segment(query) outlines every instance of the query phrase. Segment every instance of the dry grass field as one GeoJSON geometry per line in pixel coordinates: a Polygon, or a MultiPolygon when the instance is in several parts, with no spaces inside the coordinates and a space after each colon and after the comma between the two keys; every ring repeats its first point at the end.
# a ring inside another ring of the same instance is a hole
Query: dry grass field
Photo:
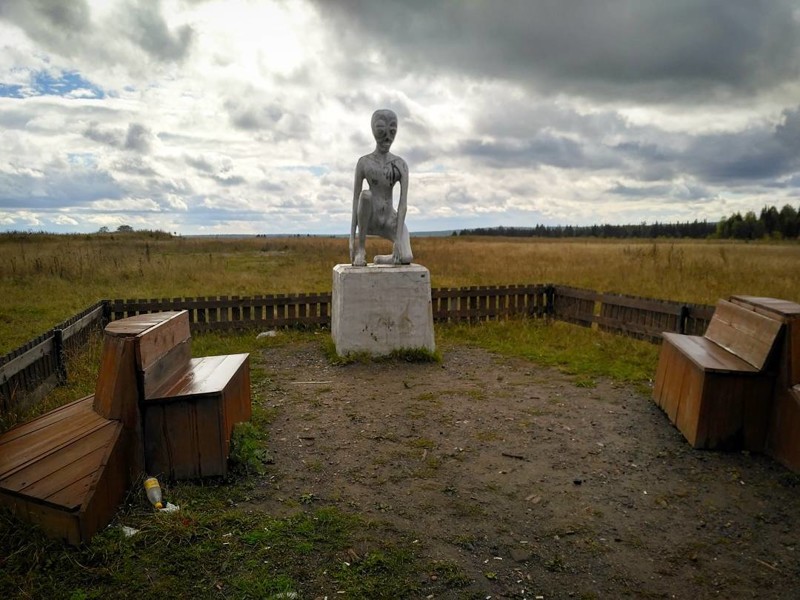
{"type": "MultiPolygon", "coordinates": [[[[348,259],[346,238],[303,237],[275,238],[169,238],[162,234],[57,235],[7,234],[0,235],[0,351],[5,353],[102,298],[151,298],[310,292],[330,290],[332,266],[348,259]]],[[[415,261],[430,268],[433,287],[526,283],[555,283],[612,292],[707,304],[734,293],[771,296],[800,301],[800,243],[738,243],[726,241],[668,240],[565,240],[476,237],[432,237],[413,239],[415,261]]],[[[370,239],[367,250],[371,254],[390,251],[387,242],[370,239]]]]}
{"type": "MultiPolygon", "coordinates": [[[[383,362],[341,364],[329,361],[325,332],[290,330],[259,340],[250,332],[196,335],[191,346],[195,355],[251,352],[253,419],[238,430],[232,458],[233,475],[225,481],[165,483],[166,497],[183,508],[176,514],[155,516],[137,484],[109,527],[80,549],[67,548],[0,509],[0,598],[289,598],[666,598],[798,598],[796,542],[799,478],[762,455],[693,451],[649,398],[659,350],[654,344],[560,322],[527,320],[436,326],[442,363],[383,362]],[[122,524],[141,531],[130,539],[121,533],[122,524]]],[[[189,239],[142,234],[96,236],[0,235],[0,353],[10,350],[99,299],[291,293],[330,290],[331,266],[347,260],[346,238],[189,239]]],[[[704,304],[735,293],[775,296],[800,302],[800,244],[655,240],[557,240],[451,237],[414,239],[416,261],[430,268],[434,287],[524,283],[552,283],[704,304]]],[[[0,430],[93,391],[101,351],[99,335],[68,364],[69,380],[27,413],[0,415],[0,430]]],[[[370,241],[369,254],[388,251],[388,244],[370,241]]]]}

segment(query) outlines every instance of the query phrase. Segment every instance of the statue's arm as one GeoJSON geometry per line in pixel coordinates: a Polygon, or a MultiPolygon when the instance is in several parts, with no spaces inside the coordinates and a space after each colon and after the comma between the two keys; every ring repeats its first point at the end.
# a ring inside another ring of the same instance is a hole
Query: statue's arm
{"type": "Polygon", "coordinates": [[[409,180],[408,166],[402,158],[397,160],[400,176],[400,196],[398,202],[397,213],[396,234],[395,239],[400,240],[404,225],[407,211],[407,199],[409,180]]]}
{"type": "Polygon", "coordinates": [[[352,206],[351,225],[349,244],[351,257],[351,261],[353,260],[354,254],[356,229],[358,221],[358,207],[359,197],[361,193],[364,179],[363,157],[358,160],[355,170],[353,198],[352,206]]]}

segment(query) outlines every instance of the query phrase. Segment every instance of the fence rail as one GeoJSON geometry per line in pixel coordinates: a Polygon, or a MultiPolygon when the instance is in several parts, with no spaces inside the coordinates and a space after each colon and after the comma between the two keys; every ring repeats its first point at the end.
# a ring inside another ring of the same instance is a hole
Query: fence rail
{"type": "MultiPolygon", "coordinates": [[[[0,409],[5,412],[35,402],[67,376],[65,354],[84,346],[91,331],[101,328],[109,321],[141,314],[171,310],[188,310],[193,333],[252,328],[273,328],[289,326],[322,327],[330,325],[331,292],[303,294],[150,299],[104,300],[97,303],[0,359],[0,409]]],[[[599,329],[659,343],[662,330],[702,336],[715,307],[606,293],[574,287],[536,284],[532,285],[480,286],[453,288],[436,288],[432,290],[432,311],[435,322],[475,322],[523,316],[529,318],[552,318],[588,327],[596,325],[599,329]]]]}
{"type": "Polygon", "coordinates": [[[67,355],[84,347],[92,331],[101,329],[108,320],[107,301],[100,301],[15,350],[0,358],[0,410],[7,412],[16,408],[20,408],[37,401],[57,385],[67,379],[67,355]]]}

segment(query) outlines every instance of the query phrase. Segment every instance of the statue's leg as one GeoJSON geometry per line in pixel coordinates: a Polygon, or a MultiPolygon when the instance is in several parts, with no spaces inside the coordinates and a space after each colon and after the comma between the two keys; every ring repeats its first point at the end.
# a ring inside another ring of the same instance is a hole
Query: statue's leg
{"type": "Polygon", "coordinates": [[[395,243],[394,254],[399,257],[400,264],[410,264],[413,260],[413,256],[410,241],[410,233],[404,223],[400,237],[395,243]]]}
{"type": "Polygon", "coordinates": [[[367,190],[363,190],[359,196],[357,214],[358,219],[357,224],[357,246],[353,266],[366,266],[366,237],[372,213],[372,198],[371,191],[367,190]]]}
{"type": "Polygon", "coordinates": [[[394,230],[396,219],[396,214],[394,218],[390,224],[390,228],[385,237],[393,241],[393,253],[388,255],[375,255],[374,260],[375,264],[410,264],[413,259],[410,242],[410,233],[404,223],[399,239],[395,239],[394,230]]]}

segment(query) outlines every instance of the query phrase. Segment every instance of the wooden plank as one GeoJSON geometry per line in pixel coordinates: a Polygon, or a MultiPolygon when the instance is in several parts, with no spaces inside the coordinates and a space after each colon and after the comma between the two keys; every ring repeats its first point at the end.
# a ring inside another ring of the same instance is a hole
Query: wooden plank
{"type": "Polygon", "coordinates": [[[50,537],[63,540],[73,545],[78,545],[81,541],[79,524],[77,515],[73,513],[47,505],[38,503],[15,495],[3,493],[0,489],[0,503],[5,505],[20,518],[38,526],[50,537]]]}
{"type": "Polygon", "coordinates": [[[102,321],[104,310],[104,305],[100,304],[99,306],[67,326],[61,328],[63,332],[64,339],[67,340],[85,329],[85,328],[93,326],[102,321]]]}
{"type": "Polygon", "coordinates": [[[132,479],[141,473],[142,465],[137,465],[134,471],[128,459],[130,444],[124,431],[120,424],[116,430],[116,440],[109,445],[107,455],[101,459],[101,464],[94,482],[87,494],[87,501],[80,507],[79,518],[81,540],[88,543],[93,535],[108,524],[113,517],[118,507],[123,501],[132,479]]]}
{"type": "Polygon", "coordinates": [[[48,356],[54,351],[52,332],[48,337],[34,345],[29,349],[9,360],[0,367],[0,382],[5,381],[25,369],[48,356]]]}
{"type": "Polygon", "coordinates": [[[698,447],[705,441],[704,421],[701,420],[701,411],[704,389],[704,374],[701,370],[684,363],[683,377],[678,398],[677,412],[673,421],[692,447],[698,447]]]}
{"type": "Polygon", "coordinates": [[[601,303],[653,313],[663,313],[673,315],[680,315],[683,304],[668,301],[632,296],[603,293],[597,295],[596,299],[601,303]]]}
{"type": "Polygon", "coordinates": [[[766,447],[767,453],[788,468],[796,472],[800,472],[800,386],[793,386],[789,388],[781,388],[776,390],[770,421],[766,447]]]}
{"type": "Polygon", "coordinates": [[[236,355],[232,355],[231,364],[227,367],[236,370],[222,390],[223,396],[223,413],[225,425],[224,429],[226,436],[226,449],[230,442],[230,435],[235,424],[249,420],[251,416],[251,393],[250,380],[249,359],[239,363],[236,355]]]}
{"type": "Polygon", "coordinates": [[[109,422],[91,411],[81,413],[72,419],[59,422],[59,426],[53,426],[39,430],[35,433],[17,438],[2,444],[0,456],[0,473],[5,477],[35,461],[60,450],[71,443],[77,438],[90,434],[106,425],[109,422]]]}
{"type": "Polygon", "coordinates": [[[748,307],[757,311],[764,311],[761,313],[774,318],[778,316],[785,318],[800,317],[800,304],[792,301],[772,298],[742,295],[735,295],[731,297],[730,301],[737,304],[748,307]]]}
{"type": "Polygon", "coordinates": [[[780,320],[786,324],[785,337],[781,351],[782,355],[780,361],[778,377],[778,384],[789,387],[800,382],[800,304],[790,301],[764,297],[742,296],[733,296],[730,301],[751,308],[761,314],[780,320]]]}
{"type": "Polygon", "coordinates": [[[747,378],[744,382],[747,387],[744,392],[742,404],[742,417],[744,432],[743,449],[755,452],[764,452],[769,431],[770,419],[773,410],[774,398],[774,381],[771,377],[765,376],[763,377],[747,378]]]}
{"type": "Polygon", "coordinates": [[[228,382],[249,359],[249,353],[240,354],[211,356],[191,359],[188,370],[170,388],[160,391],[158,396],[149,397],[144,400],[146,404],[178,401],[190,396],[219,392],[223,390],[228,382]]]}
{"type": "MultiPolygon", "coordinates": [[[[226,475],[228,448],[226,443],[223,393],[217,392],[192,401],[190,405],[194,415],[194,429],[191,434],[195,437],[197,469],[197,476],[202,477],[226,475]]],[[[180,470],[176,468],[176,473],[180,470]]]]}
{"type": "Polygon", "coordinates": [[[197,421],[196,414],[193,404],[188,402],[177,402],[164,405],[164,421],[166,437],[166,442],[170,459],[169,468],[169,477],[178,480],[196,478],[200,476],[199,466],[197,460],[198,452],[196,432],[197,428],[197,421]]]}
{"type": "Polygon", "coordinates": [[[85,456],[98,449],[106,446],[109,441],[109,435],[108,428],[101,428],[83,437],[74,440],[58,452],[49,454],[37,460],[28,463],[25,467],[3,475],[0,479],[0,487],[17,492],[24,490],[29,486],[65,469],[78,460],[83,460],[85,456]]]}
{"type": "Polygon", "coordinates": [[[669,332],[663,332],[663,340],[668,340],[701,369],[708,372],[724,372],[757,373],[758,369],[749,363],[735,355],[705,337],[676,334],[669,332]]]}
{"type": "Polygon", "coordinates": [[[169,450],[168,433],[165,422],[165,407],[159,404],[143,405],[143,423],[145,466],[147,472],[151,475],[169,477],[171,460],[169,450]]]}
{"type": "Polygon", "coordinates": [[[188,369],[191,357],[191,339],[186,339],[176,345],[148,367],[141,374],[143,399],[158,394],[158,390],[167,389],[175,383],[188,369]]]}
{"type": "MultiPolygon", "coordinates": [[[[3,454],[2,450],[3,444],[9,441],[32,433],[64,419],[69,419],[82,412],[86,412],[91,405],[93,397],[90,395],[70,403],[64,405],[30,421],[18,425],[12,428],[0,435],[0,464],[2,461],[3,454]]],[[[2,476],[2,468],[0,468],[0,476],[2,476]]]]}
{"type": "Polygon", "coordinates": [[[138,370],[145,371],[177,345],[188,340],[190,336],[190,329],[187,310],[177,312],[159,313],[164,316],[146,330],[137,335],[136,350],[138,370]]]}
{"type": "Polygon", "coordinates": [[[54,492],[52,495],[45,499],[47,503],[57,507],[64,507],[71,511],[78,511],[81,505],[81,500],[87,497],[89,491],[96,476],[96,471],[92,470],[81,477],[73,481],[61,489],[54,492]]]}
{"type": "Polygon", "coordinates": [[[652,396],[655,403],[660,407],[666,411],[665,405],[668,376],[671,370],[671,364],[676,351],[673,345],[668,342],[661,344],[654,383],[653,392],[652,396]]]}
{"type": "Polygon", "coordinates": [[[676,348],[674,348],[675,352],[671,369],[674,374],[669,377],[669,402],[666,407],[667,415],[672,422],[677,426],[678,420],[678,414],[681,409],[681,403],[688,393],[696,393],[696,380],[691,379],[695,376],[692,374],[698,371],[697,366],[693,363],[682,353],[676,348]]]}
{"type": "Polygon", "coordinates": [[[138,420],[138,412],[137,405],[139,398],[139,386],[136,371],[136,354],[134,338],[130,337],[118,337],[110,334],[106,330],[93,403],[94,409],[99,415],[107,419],[123,420],[127,427],[133,427],[138,420]]]}
{"type": "MultiPolygon", "coordinates": [[[[86,498],[86,490],[82,486],[74,487],[75,483],[89,477],[93,478],[98,470],[100,461],[106,452],[105,446],[94,449],[80,459],[74,461],[63,468],[39,479],[20,491],[24,495],[34,498],[41,499],[57,506],[62,506],[69,510],[76,510],[82,505],[86,498]]],[[[110,421],[105,429],[113,432],[114,426],[110,421]]],[[[103,435],[104,442],[108,442],[108,435],[103,435]]],[[[36,470],[35,465],[31,470],[36,470]]]]}
{"type": "Polygon", "coordinates": [[[781,322],[759,314],[727,301],[720,300],[705,335],[710,340],[749,363],[759,370],[763,369],[769,357],[782,326],[781,322]]]}

